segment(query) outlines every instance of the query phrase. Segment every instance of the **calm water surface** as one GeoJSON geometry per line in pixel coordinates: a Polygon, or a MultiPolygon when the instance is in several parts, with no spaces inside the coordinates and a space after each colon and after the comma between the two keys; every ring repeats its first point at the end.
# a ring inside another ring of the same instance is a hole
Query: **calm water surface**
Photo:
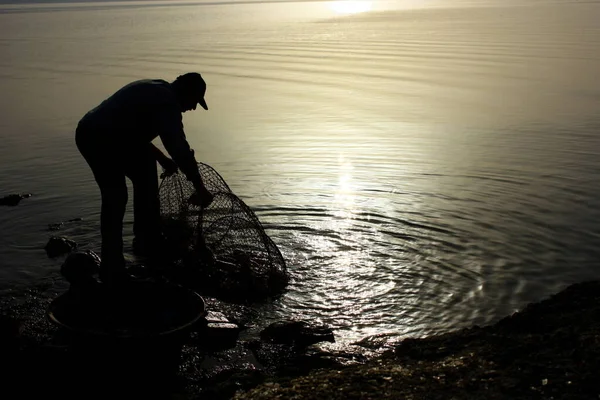
{"type": "MultiPolygon", "coordinates": [[[[130,80],[151,77],[171,79],[184,72],[200,70],[208,81],[209,112],[197,111],[183,116],[187,135],[199,159],[213,166],[259,217],[286,258],[294,279],[286,295],[276,302],[257,306],[266,320],[297,315],[332,324],[341,340],[355,340],[371,334],[423,335],[496,320],[579,280],[600,278],[600,159],[597,154],[600,145],[600,2],[482,0],[451,2],[322,2],[215,5],[185,2],[0,5],[0,195],[29,191],[35,195],[16,208],[0,208],[0,288],[7,289],[58,275],[61,260],[48,260],[43,249],[50,235],[46,225],[79,217],[84,221],[68,224],[64,232],[86,248],[99,249],[99,194],[89,170],[74,146],[73,133],[80,116],[130,80]]],[[[130,205],[125,227],[126,245],[130,251],[132,215],[130,205]]]]}

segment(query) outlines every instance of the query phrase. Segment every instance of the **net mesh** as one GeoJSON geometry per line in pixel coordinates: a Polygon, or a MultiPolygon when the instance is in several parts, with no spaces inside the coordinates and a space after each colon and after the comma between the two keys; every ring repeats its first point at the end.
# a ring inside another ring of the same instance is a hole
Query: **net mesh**
{"type": "Polygon", "coordinates": [[[187,202],[195,190],[190,181],[180,172],[164,178],[159,189],[162,229],[170,249],[171,258],[193,275],[187,274],[185,278],[186,282],[212,289],[213,293],[245,300],[250,300],[275,295],[285,287],[288,281],[288,275],[284,258],[276,245],[266,233],[255,213],[239,198],[234,194],[221,176],[207,164],[199,163],[199,172],[207,189],[215,196],[212,203],[204,209],[187,202]]]}

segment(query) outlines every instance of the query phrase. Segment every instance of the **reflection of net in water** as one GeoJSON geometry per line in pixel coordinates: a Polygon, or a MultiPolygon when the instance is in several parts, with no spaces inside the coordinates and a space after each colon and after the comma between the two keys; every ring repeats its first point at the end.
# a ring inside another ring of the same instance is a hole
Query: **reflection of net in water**
{"type": "Polygon", "coordinates": [[[288,276],[284,259],[276,245],[266,233],[254,212],[232,192],[220,175],[210,166],[200,163],[199,170],[206,187],[214,196],[213,202],[204,210],[187,202],[194,191],[193,185],[180,172],[163,180],[159,192],[160,196],[162,227],[167,240],[175,252],[175,257],[185,257],[187,264],[193,263],[192,268],[213,269],[202,274],[202,279],[209,279],[213,282],[202,282],[222,289],[244,291],[250,297],[276,294],[286,285],[288,276]],[[202,258],[203,241],[207,248],[211,251],[218,262],[212,266],[203,264],[202,258]]]}

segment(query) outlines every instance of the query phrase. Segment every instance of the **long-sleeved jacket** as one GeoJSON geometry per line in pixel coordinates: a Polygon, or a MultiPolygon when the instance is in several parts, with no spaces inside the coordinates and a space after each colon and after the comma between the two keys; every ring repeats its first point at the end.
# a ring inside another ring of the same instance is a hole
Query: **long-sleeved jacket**
{"type": "Polygon", "coordinates": [[[112,148],[119,148],[126,152],[148,144],[159,135],[166,150],[189,180],[196,181],[198,174],[197,163],[188,143],[183,128],[181,107],[170,83],[159,79],[147,79],[136,81],[126,85],[89,112],[81,120],[79,124],[83,133],[77,140],[84,141],[89,141],[101,147],[112,148]]]}

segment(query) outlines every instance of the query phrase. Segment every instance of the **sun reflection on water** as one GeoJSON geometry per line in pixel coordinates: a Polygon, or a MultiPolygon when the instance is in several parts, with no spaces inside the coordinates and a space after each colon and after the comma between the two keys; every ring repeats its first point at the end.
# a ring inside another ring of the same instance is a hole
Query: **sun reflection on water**
{"type": "Polygon", "coordinates": [[[338,185],[334,196],[335,202],[335,206],[333,213],[337,218],[346,219],[351,219],[355,212],[356,192],[352,174],[353,168],[352,163],[341,154],[338,158],[339,168],[338,185]]]}

